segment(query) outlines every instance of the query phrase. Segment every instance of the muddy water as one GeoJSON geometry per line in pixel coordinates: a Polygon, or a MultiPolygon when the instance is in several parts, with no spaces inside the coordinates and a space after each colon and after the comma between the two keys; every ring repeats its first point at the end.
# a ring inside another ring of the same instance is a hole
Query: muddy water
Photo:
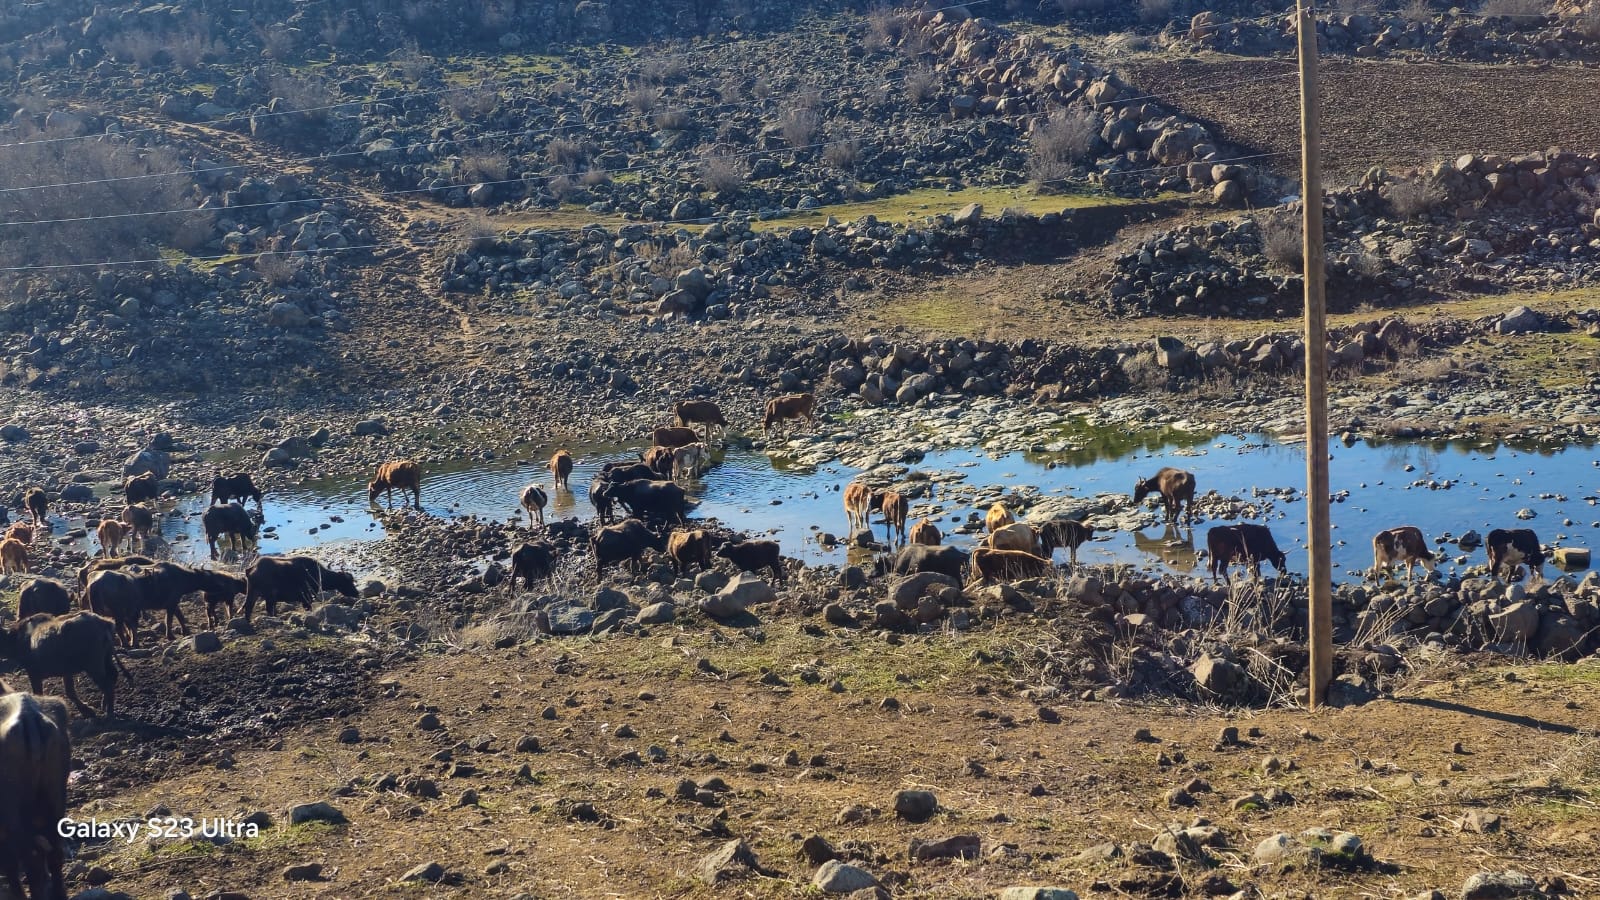
{"type": "MultiPolygon", "coordinates": [[[[1430,538],[1498,527],[1532,527],[1544,541],[1583,547],[1600,538],[1600,461],[1594,448],[1514,449],[1506,446],[1407,442],[1330,446],[1336,574],[1346,580],[1371,564],[1370,539],[1375,531],[1401,524],[1419,525],[1430,538]],[[1523,508],[1536,514],[1530,522],[1516,519],[1523,508]]],[[[996,495],[1037,492],[1042,498],[1127,494],[1137,478],[1169,464],[1195,471],[1201,494],[1212,490],[1269,507],[1260,522],[1271,526],[1294,572],[1305,572],[1305,506],[1295,488],[1304,480],[1303,448],[1264,437],[1207,436],[1165,432],[1155,436],[1119,435],[1095,446],[1049,453],[991,456],[976,450],[934,451],[908,469],[929,475],[931,493],[912,502],[912,516],[933,515],[950,543],[968,545],[975,539],[974,517],[996,495]]],[[[821,532],[845,533],[841,490],[858,472],[842,463],[799,469],[758,451],[729,449],[705,477],[689,485],[696,517],[714,517],[727,525],[779,539],[786,554],[814,563],[844,563],[845,550],[818,542],[821,532]]],[[[335,547],[384,537],[359,480],[326,480],[275,491],[267,497],[262,552],[335,547]]],[[[542,454],[530,452],[426,474],[422,508],[431,515],[516,521],[519,489],[533,480],[550,485],[542,454]]],[[[1125,562],[1160,571],[1199,572],[1194,553],[1211,522],[1188,529],[1164,529],[1151,516],[1142,530],[1106,532],[1080,550],[1080,562],[1125,562]]],[[[162,518],[162,532],[178,559],[202,560],[207,553],[198,517],[206,498],[187,498],[162,518]]],[[[577,493],[554,494],[546,516],[591,518],[585,487],[602,462],[633,457],[631,449],[581,454],[570,480],[577,493]]],[[[1482,550],[1469,555],[1468,565],[1483,562],[1482,550]]]]}

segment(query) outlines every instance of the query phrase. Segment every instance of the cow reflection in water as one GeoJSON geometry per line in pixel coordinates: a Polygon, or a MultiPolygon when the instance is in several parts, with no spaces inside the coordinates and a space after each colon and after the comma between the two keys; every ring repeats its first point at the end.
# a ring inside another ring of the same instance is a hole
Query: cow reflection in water
{"type": "Polygon", "coordinates": [[[1136,549],[1145,554],[1158,559],[1172,571],[1182,574],[1192,573],[1199,565],[1191,527],[1180,529],[1175,523],[1168,523],[1160,537],[1150,537],[1142,532],[1135,532],[1134,541],[1136,549]]]}

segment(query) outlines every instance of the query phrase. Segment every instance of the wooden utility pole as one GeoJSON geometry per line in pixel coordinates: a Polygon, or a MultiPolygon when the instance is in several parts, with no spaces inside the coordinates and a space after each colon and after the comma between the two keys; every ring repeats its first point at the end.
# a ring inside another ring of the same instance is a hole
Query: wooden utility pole
{"type": "Polygon", "coordinates": [[[1327,414],[1323,205],[1320,171],[1317,25],[1308,0],[1298,0],[1298,48],[1301,94],[1303,245],[1305,296],[1306,430],[1308,541],[1309,638],[1310,652],[1309,697],[1312,710],[1322,705],[1332,674],[1331,543],[1329,501],[1329,467],[1327,414]]]}

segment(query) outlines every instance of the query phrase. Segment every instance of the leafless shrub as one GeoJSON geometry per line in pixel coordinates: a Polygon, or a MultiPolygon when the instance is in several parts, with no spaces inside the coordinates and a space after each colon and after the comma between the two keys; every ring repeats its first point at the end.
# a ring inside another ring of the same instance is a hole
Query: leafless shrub
{"type": "Polygon", "coordinates": [[[454,229],[453,251],[469,253],[481,250],[498,238],[498,232],[489,216],[480,210],[468,210],[458,221],[454,229]]]}
{"type": "Polygon", "coordinates": [[[102,47],[115,61],[126,64],[132,63],[145,68],[151,67],[156,59],[165,49],[165,43],[159,35],[144,29],[129,29],[115,33],[102,40],[102,47]]]}
{"type": "Polygon", "coordinates": [[[906,94],[913,103],[921,103],[933,98],[937,93],[939,85],[939,79],[936,73],[928,69],[919,69],[908,75],[905,81],[906,94]]]}
{"type": "Polygon", "coordinates": [[[1148,25],[1159,25],[1164,24],[1172,20],[1173,12],[1173,0],[1140,0],[1139,7],[1139,18],[1142,23],[1148,25]]]}
{"type": "Polygon", "coordinates": [[[1385,194],[1396,214],[1408,220],[1413,220],[1428,212],[1444,200],[1445,193],[1442,187],[1435,181],[1422,175],[1418,175],[1395,181],[1386,186],[1385,194]]]}
{"type": "Polygon", "coordinates": [[[1600,211],[1600,188],[1590,189],[1580,184],[1571,188],[1576,207],[1577,215],[1584,221],[1592,221],[1596,213],[1600,211]]]}
{"type": "Polygon", "coordinates": [[[579,190],[579,185],[570,176],[562,175],[551,179],[546,186],[547,192],[559,202],[565,202],[579,190]]]}
{"type": "Polygon", "coordinates": [[[421,84],[429,80],[436,68],[433,59],[420,51],[414,42],[412,45],[396,54],[393,60],[397,72],[403,80],[411,84],[421,84]]]}
{"type": "Polygon", "coordinates": [[[328,108],[333,102],[333,93],[321,79],[313,76],[280,72],[269,79],[268,86],[273,98],[280,98],[289,110],[301,111],[307,118],[317,121],[325,119],[328,113],[328,108]]]}
{"type": "Polygon", "coordinates": [[[565,99],[571,96],[576,92],[577,88],[576,84],[572,81],[563,79],[555,81],[548,85],[547,90],[550,97],[557,99],[565,99]]]}
{"type": "Polygon", "coordinates": [[[1296,272],[1300,271],[1304,259],[1301,216],[1297,203],[1264,212],[1255,218],[1261,241],[1263,255],[1271,262],[1287,271],[1296,272]]]}
{"type": "Polygon", "coordinates": [[[210,20],[204,16],[196,16],[186,28],[168,37],[166,46],[172,67],[180,71],[190,69],[200,63],[220,59],[229,54],[229,48],[223,41],[212,36],[210,20]]]}
{"type": "MultiPolygon", "coordinates": [[[[0,230],[0,266],[69,265],[152,258],[165,248],[194,249],[213,238],[213,213],[197,211],[180,215],[140,216],[127,214],[192,207],[192,178],[178,173],[169,177],[144,177],[182,172],[185,168],[175,153],[164,148],[148,150],[105,140],[26,144],[51,135],[21,121],[0,130],[0,143],[18,143],[7,150],[6,166],[0,166],[0,221],[22,223],[62,219],[80,219],[0,230]]],[[[95,270],[60,270],[65,278],[90,277],[95,270]]]]}
{"type": "Polygon", "coordinates": [[[568,171],[574,171],[577,165],[585,156],[585,148],[577,141],[564,138],[555,138],[546,146],[546,159],[551,165],[560,167],[568,171]]]}
{"type": "Polygon", "coordinates": [[[1069,15],[1100,12],[1105,10],[1111,6],[1111,0],[1056,0],[1056,5],[1064,14],[1069,15]]]}
{"type": "Polygon", "coordinates": [[[729,76],[722,81],[717,89],[718,96],[723,103],[736,103],[743,97],[743,80],[736,76],[729,76]]]}
{"type": "Polygon", "coordinates": [[[580,182],[586,187],[595,187],[610,183],[612,179],[610,174],[606,169],[597,167],[585,170],[580,178],[580,182]]]}
{"type": "Polygon", "coordinates": [[[267,283],[275,287],[287,286],[293,282],[305,265],[304,257],[291,254],[275,253],[268,253],[257,257],[254,264],[254,269],[267,283]]]}
{"type": "Polygon", "coordinates": [[[770,97],[773,89],[770,80],[764,77],[756,79],[752,86],[751,91],[752,96],[758,99],[764,100],[770,97]]]}
{"type": "Polygon", "coordinates": [[[795,107],[785,111],[780,120],[780,129],[786,141],[794,148],[800,148],[809,145],[813,140],[821,124],[821,117],[815,110],[803,107],[795,107]]]}
{"type": "Polygon", "coordinates": [[[22,55],[24,62],[60,62],[65,56],[68,49],[68,44],[64,38],[57,34],[52,33],[29,41],[22,55]]]}
{"type": "Polygon", "coordinates": [[[861,153],[861,146],[859,140],[853,138],[830,141],[823,153],[825,161],[831,166],[836,169],[847,172],[853,169],[859,160],[861,153]]]}
{"type": "Polygon", "coordinates": [[[1600,3],[1591,1],[1582,13],[1572,19],[1570,23],[1573,28],[1586,38],[1593,40],[1600,40],[1600,3]]]}
{"type": "Polygon", "coordinates": [[[686,68],[682,60],[675,57],[661,57],[645,60],[640,67],[640,77],[645,83],[657,85],[670,83],[679,79],[684,75],[686,68]]]}
{"type": "Polygon", "coordinates": [[[1387,271],[1388,265],[1384,258],[1366,249],[1362,249],[1354,255],[1350,265],[1351,271],[1361,277],[1369,279],[1375,279],[1380,277],[1387,271]]]}
{"type": "Polygon", "coordinates": [[[891,44],[899,40],[906,30],[907,22],[903,15],[898,11],[886,4],[878,4],[867,12],[868,33],[869,41],[876,46],[891,44]]]}
{"type": "Polygon", "coordinates": [[[1376,11],[1378,6],[1377,0],[1336,0],[1333,7],[1335,11],[1343,15],[1351,15],[1368,14],[1376,11]]]}
{"type": "Polygon", "coordinates": [[[638,85],[628,91],[625,100],[628,106],[641,116],[649,113],[656,105],[660,97],[659,89],[646,85],[638,85]]]}
{"type": "Polygon", "coordinates": [[[652,119],[657,130],[666,131],[683,131],[689,126],[691,117],[689,111],[680,107],[673,107],[657,111],[652,119]]]}
{"type": "Polygon", "coordinates": [[[700,167],[699,176],[708,188],[719,193],[731,193],[742,189],[747,181],[737,159],[726,156],[713,156],[705,159],[700,167]]]}
{"type": "Polygon", "coordinates": [[[1398,11],[1400,15],[1406,22],[1418,23],[1432,21],[1433,11],[1428,0],[1411,0],[1398,11]]]}
{"type": "Polygon", "coordinates": [[[1099,122],[1092,114],[1082,110],[1063,110],[1055,112],[1044,122],[1035,127],[1029,138],[1028,172],[1031,179],[1038,187],[1057,183],[1071,172],[1074,166],[1088,158],[1099,144],[1099,122]]]}
{"type": "Polygon", "coordinates": [[[510,171],[509,162],[505,154],[488,152],[463,153],[459,166],[460,179],[467,183],[502,182],[508,178],[510,171]]]}
{"type": "Polygon", "coordinates": [[[1543,17],[1551,14],[1551,4],[1546,0],[1483,0],[1478,9],[1479,14],[1486,17],[1543,17]]]}
{"type": "Polygon", "coordinates": [[[279,25],[264,27],[257,27],[257,35],[265,55],[274,60],[283,61],[292,55],[295,42],[294,34],[288,27],[279,25]]]}
{"type": "Polygon", "coordinates": [[[482,87],[473,89],[454,91],[444,95],[447,106],[455,117],[463,121],[470,121],[482,119],[491,115],[499,105],[500,97],[496,91],[482,87]]]}
{"type": "Polygon", "coordinates": [[[1129,31],[1109,35],[1104,42],[1105,49],[1108,53],[1117,54],[1130,54],[1144,52],[1153,48],[1153,42],[1149,36],[1139,34],[1129,31]]]}

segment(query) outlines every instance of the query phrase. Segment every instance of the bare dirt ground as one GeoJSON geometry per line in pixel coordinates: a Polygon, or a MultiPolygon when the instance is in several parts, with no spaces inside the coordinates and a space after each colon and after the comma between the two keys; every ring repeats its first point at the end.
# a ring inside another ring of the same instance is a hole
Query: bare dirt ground
{"type": "MultiPolygon", "coordinates": [[[[1572,98],[1600,94],[1600,70],[1573,66],[1516,67],[1460,64],[1324,61],[1322,68],[1324,162],[1330,174],[1353,178],[1372,165],[1395,167],[1426,165],[1467,152],[1514,155],[1556,147],[1582,149],[1600,146],[1600,123],[1572,98]]],[[[1159,96],[1178,95],[1177,107],[1218,127],[1223,138],[1256,151],[1283,154],[1274,166],[1284,172],[1294,171],[1298,157],[1298,86],[1295,78],[1269,78],[1294,70],[1284,60],[1202,59],[1132,61],[1123,66],[1140,90],[1159,96]]]]}
{"type": "Polygon", "coordinates": [[[1029,636],[1005,625],[993,632],[913,638],[897,647],[839,631],[812,637],[790,623],[773,623],[759,643],[741,631],[656,629],[648,638],[544,643],[507,651],[431,656],[387,670],[364,712],[286,729],[275,749],[237,748],[225,767],[161,767],[156,779],[89,805],[100,817],[141,816],[161,804],[177,815],[239,817],[264,808],[279,824],[259,837],[218,848],[200,841],[114,847],[91,862],[113,873],[112,887],[140,897],[234,889],[255,896],[559,896],[602,897],[805,896],[813,867],[798,856],[802,840],[815,834],[895,888],[896,897],[988,897],[1007,884],[1060,884],[1097,897],[1190,896],[1245,887],[1327,896],[1401,896],[1436,887],[1453,895],[1473,871],[1513,868],[1539,879],[1561,878],[1576,897],[1600,890],[1600,780],[1592,713],[1600,698],[1600,668],[1457,666],[1417,672],[1395,698],[1348,710],[1249,712],[1027,699],[996,660],[1025,652],[1029,636]],[[1388,871],[1318,868],[1281,871],[1252,863],[1252,850],[1269,835],[1321,826],[1355,832],[1388,871]],[[1228,845],[1167,868],[1075,859],[1094,844],[1152,842],[1165,828],[1201,819],[1220,827],[1228,845]],[[734,837],[747,841],[770,874],[714,891],[697,876],[698,860],[734,837]],[[910,840],[977,834],[982,855],[968,861],[908,861],[910,840]],[[924,825],[896,820],[891,795],[902,788],[932,790],[941,810],[924,825]],[[285,804],[322,800],[336,804],[350,824],[288,826],[285,804]],[[434,861],[449,873],[440,886],[400,885],[404,873],[434,861]],[[321,862],[324,881],[285,882],[284,866],[321,862]],[[706,804],[678,797],[685,778],[714,791],[706,804]],[[1169,807],[1167,791],[1186,784],[1195,806],[1169,807]],[[1239,728],[1242,745],[1216,747],[1223,726],[1239,728]],[[1293,800],[1234,802],[1274,788],[1293,800]],[[864,821],[845,825],[840,811],[865,806],[864,821]],[[538,738],[540,752],[514,751],[523,734],[538,738]],[[339,743],[335,735],[353,725],[360,742],[339,743]],[[418,727],[427,712],[443,723],[435,732],[418,727]]]}

